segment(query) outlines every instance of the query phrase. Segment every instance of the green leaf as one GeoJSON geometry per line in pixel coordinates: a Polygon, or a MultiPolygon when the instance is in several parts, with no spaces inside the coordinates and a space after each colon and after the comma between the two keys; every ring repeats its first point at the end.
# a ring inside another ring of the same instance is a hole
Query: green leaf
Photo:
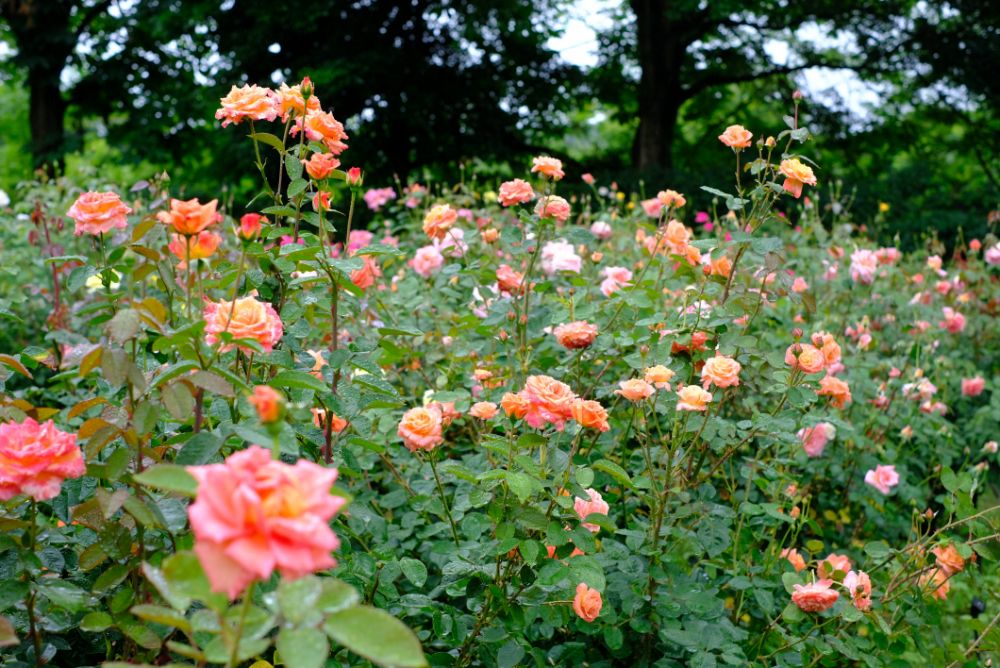
{"type": "Polygon", "coordinates": [[[204,431],[195,434],[185,442],[175,459],[175,463],[182,466],[193,465],[203,465],[209,463],[217,454],[222,446],[224,440],[212,432],[204,431]]]}
{"type": "Polygon", "coordinates": [[[423,562],[412,558],[404,557],[399,560],[399,564],[402,571],[407,580],[417,587],[423,587],[427,579],[428,573],[427,569],[423,562]]]}
{"type": "Polygon", "coordinates": [[[62,580],[47,580],[38,584],[39,592],[57,606],[72,612],[77,612],[83,609],[90,597],[86,591],[69,582],[62,580]]]}
{"type": "Polygon", "coordinates": [[[536,479],[527,474],[520,472],[507,472],[506,478],[509,488],[518,498],[523,503],[536,491],[540,491],[542,487],[541,483],[536,479]]]}
{"type": "Polygon", "coordinates": [[[89,613],[83,617],[79,623],[80,629],[87,632],[100,632],[112,626],[114,622],[111,616],[104,612],[97,611],[89,613]]]}
{"type": "Polygon", "coordinates": [[[381,666],[390,666],[400,668],[421,668],[428,665],[422,651],[419,641],[410,629],[400,621],[382,610],[367,606],[358,606],[329,615],[323,627],[325,632],[335,641],[355,653],[381,666]]]}
{"type": "Polygon", "coordinates": [[[193,384],[216,394],[227,397],[234,397],[234,391],[232,385],[220,376],[212,372],[206,371],[197,371],[186,378],[193,384]]]}
{"type": "Polygon", "coordinates": [[[367,246],[356,251],[355,255],[387,255],[396,257],[400,257],[404,256],[404,253],[396,248],[391,246],[379,243],[375,243],[367,246]]]}
{"type": "Polygon", "coordinates": [[[314,576],[309,576],[291,581],[282,580],[279,584],[276,597],[280,611],[287,620],[294,624],[299,624],[304,621],[310,612],[314,611],[323,589],[321,580],[314,576]]]}
{"type": "Polygon", "coordinates": [[[614,462],[604,459],[602,459],[591,465],[591,468],[601,471],[610,475],[617,480],[629,487],[634,486],[628,473],[620,466],[614,462]]]}
{"type": "Polygon", "coordinates": [[[132,607],[131,612],[141,619],[179,629],[187,633],[191,633],[191,624],[182,614],[168,607],[149,604],[141,604],[132,607]]]}
{"type": "Polygon", "coordinates": [[[301,178],[303,170],[302,164],[299,158],[291,153],[287,153],[284,160],[286,172],[293,181],[301,178]]]}
{"type": "Polygon", "coordinates": [[[424,332],[416,328],[401,326],[389,326],[385,327],[378,328],[379,333],[384,336],[392,335],[405,336],[420,336],[424,334],[424,332]]]}
{"type": "Polygon", "coordinates": [[[316,604],[317,609],[327,613],[338,612],[357,605],[360,601],[360,595],[354,587],[340,580],[333,578],[321,578],[322,590],[316,604]]]}
{"type": "Polygon", "coordinates": [[[273,134],[260,132],[256,132],[249,135],[250,138],[254,140],[270,146],[274,148],[280,152],[284,151],[285,147],[281,139],[273,134]]]}
{"type": "Polygon", "coordinates": [[[288,668],[321,668],[326,664],[326,660],[329,653],[329,644],[326,636],[320,631],[314,628],[282,628],[277,639],[276,647],[284,666],[288,668]]]}
{"type": "Polygon", "coordinates": [[[107,324],[108,333],[111,340],[120,344],[135,337],[139,333],[141,322],[138,311],[131,309],[123,309],[116,314],[107,324]]]}
{"type": "Polygon", "coordinates": [[[318,392],[325,392],[329,390],[326,384],[321,380],[306,372],[285,370],[279,373],[272,378],[269,383],[272,387],[290,388],[309,389],[318,392]]]}
{"type": "Polygon", "coordinates": [[[133,480],[143,485],[161,489],[193,498],[197,491],[197,480],[181,466],[170,464],[159,464],[139,474],[133,475],[133,480]]]}
{"type": "Polygon", "coordinates": [[[287,196],[290,198],[296,197],[304,192],[308,185],[308,181],[301,178],[296,178],[288,185],[287,196]]]}

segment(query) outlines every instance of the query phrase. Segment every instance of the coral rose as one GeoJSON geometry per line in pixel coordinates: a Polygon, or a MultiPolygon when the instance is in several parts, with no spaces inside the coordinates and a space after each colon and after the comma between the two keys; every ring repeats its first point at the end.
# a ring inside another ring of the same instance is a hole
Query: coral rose
{"type": "Polygon", "coordinates": [[[795,584],[793,588],[792,601],[802,610],[806,612],[821,612],[832,607],[839,598],[839,594],[831,588],[832,580],[825,579],[806,585],[795,584]]]}
{"type": "Polygon", "coordinates": [[[259,385],[254,387],[253,393],[248,400],[250,404],[254,407],[261,422],[266,424],[276,422],[281,418],[284,402],[284,398],[278,391],[271,387],[266,385],[259,385]]]}
{"type": "Polygon", "coordinates": [[[196,235],[221,219],[221,215],[217,213],[217,200],[213,200],[205,204],[201,204],[198,199],[194,198],[186,201],[171,199],[169,211],[162,211],[157,214],[158,220],[173,227],[174,231],[179,234],[191,236],[196,235]]]}
{"type": "MultiPolygon", "coordinates": [[[[308,161],[302,159],[302,163],[311,178],[320,181],[329,178],[332,173],[341,165],[340,161],[334,154],[330,153],[314,152],[308,161]]],[[[368,195],[366,192],[365,197],[367,203],[368,195]]]]}
{"type": "Polygon", "coordinates": [[[330,112],[314,111],[309,111],[304,118],[297,118],[291,129],[291,136],[295,136],[304,128],[306,138],[311,141],[321,141],[333,155],[338,155],[348,148],[344,140],[349,139],[342,124],[330,112]]]}
{"type": "Polygon", "coordinates": [[[535,428],[541,428],[550,423],[560,432],[564,427],[565,421],[572,418],[571,409],[572,403],[576,396],[568,385],[545,375],[535,375],[527,377],[523,393],[529,404],[529,408],[524,418],[529,425],[535,428]]]}
{"type": "Polygon", "coordinates": [[[254,445],[230,456],[224,463],[187,467],[188,472],[198,481],[197,499],[187,510],[195,541],[194,549],[213,590],[235,598],[253,581],[267,579],[276,568],[284,578],[292,579],[335,566],[336,562],[330,553],[339,547],[339,540],[328,524],[345,503],[345,499],[329,494],[338,473],[336,469],[324,467],[301,459],[292,466],[272,459],[267,449],[254,445]]]}
{"type": "Polygon", "coordinates": [[[523,393],[512,393],[508,392],[502,397],[500,405],[507,416],[519,419],[523,418],[527,413],[530,408],[530,403],[523,393]]]}
{"type": "Polygon", "coordinates": [[[950,587],[949,576],[940,569],[935,568],[921,575],[918,581],[921,590],[935,598],[941,600],[946,600],[950,587]]]}
{"type": "Polygon", "coordinates": [[[595,339],[598,333],[598,329],[596,325],[583,321],[576,321],[559,325],[553,329],[553,334],[561,345],[568,349],[580,349],[589,347],[595,339]]]}
{"type": "Polygon", "coordinates": [[[837,408],[844,408],[846,404],[852,400],[850,389],[848,383],[828,374],[820,380],[820,388],[817,392],[817,396],[830,396],[832,405],[837,408]]]}
{"type": "Polygon", "coordinates": [[[964,396],[969,397],[975,397],[980,395],[984,391],[985,385],[985,379],[981,376],[977,376],[973,378],[963,378],[961,381],[961,391],[964,396]]]}
{"type": "Polygon", "coordinates": [[[256,213],[247,213],[241,217],[239,227],[237,231],[239,237],[246,241],[251,241],[260,235],[263,224],[269,222],[267,218],[256,213]]]}
{"type": "MultiPolygon", "coordinates": [[[[205,341],[210,345],[217,344],[223,332],[228,332],[235,339],[252,339],[257,341],[265,352],[271,352],[283,335],[283,324],[278,314],[269,303],[259,301],[251,295],[234,301],[207,302],[203,315],[205,322],[205,341]]],[[[233,344],[227,344],[221,350],[225,352],[233,348],[233,344]]],[[[248,354],[251,350],[242,346],[239,348],[248,354]]]]}
{"type": "Polygon", "coordinates": [[[793,548],[786,548],[781,551],[780,556],[788,561],[792,565],[796,572],[800,572],[806,568],[806,564],[805,560],[797,550],[793,548]]]}
{"type": "Polygon", "coordinates": [[[804,344],[794,343],[786,349],[785,358],[785,362],[793,369],[799,369],[808,374],[818,373],[823,370],[826,363],[826,358],[821,350],[810,344],[804,344]]]}
{"type": "Polygon", "coordinates": [[[937,566],[949,577],[963,570],[965,565],[965,560],[959,553],[954,544],[950,543],[945,546],[937,546],[931,550],[935,557],[937,566]]]}
{"type": "Polygon", "coordinates": [[[817,572],[821,578],[832,578],[835,572],[839,571],[845,574],[852,570],[852,561],[845,555],[840,555],[831,553],[818,564],[817,572]]]}
{"type": "Polygon", "coordinates": [[[784,160],[780,163],[779,170],[781,174],[786,177],[783,183],[783,189],[789,192],[796,198],[801,198],[803,185],[810,185],[814,186],[818,183],[811,167],[803,164],[797,159],[792,158],[784,160]]]}
{"type": "Polygon", "coordinates": [[[535,198],[535,194],[530,184],[523,180],[519,179],[514,180],[502,183],[498,192],[498,200],[501,205],[505,207],[528,202],[535,198]]]}
{"type": "Polygon", "coordinates": [[[366,290],[374,284],[377,278],[382,275],[381,271],[374,257],[367,255],[361,256],[363,263],[361,268],[351,271],[350,276],[351,282],[357,287],[362,290],[366,290]]]}
{"type": "Polygon", "coordinates": [[[871,602],[872,584],[869,576],[864,571],[851,571],[848,572],[843,581],[843,585],[851,596],[853,604],[858,610],[865,611],[870,610],[871,602]]]}
{"type": "Polygon", "coordinates": [[[74,235],[80,235],[85,233],[97,236],[118,228],[125,228],[127,224],[127,215],[132,212],[131,208],[124,204],[115,192],[86,192],[81,194],[65,214],[75,221],[74,235]]]}
{"type": "Polygon", "coordinates": [[[524,286],[523,281],[523,274],[514,270],[508,264],[500,264],[496,271],[496,276],[499,289],[504,292],[512,294],[518,294],[523,291],[524,286]]]}
{"type": "Polygon", "coordinates": [[[677,392],[678,397],[677,410],[698,411],[703,411],[707,410],[707,404],[712,401],[712,394],[695,385],[686,385],[677,392]]]}
{"type": "Polygon", "coordinates": [[[221,107],[215,112],[215,118],[222,121],[222,128],[231,124],[238,124],[245,120],[259,120],[274,121],[279,112],[277,98],[272,90],[255,85],[245,85],[239,88],[232,86],[230,92],[220,100],[221,107]]]}
{"type": "Polygon", "coordinates": [[[492,419],[497,415],[498,411],[497,405],[492,402],[488,402],[484,401],[473,404],[469,411],[469,415],[484,420],[488,420],[492,419]]]}
{"type": "Polygon", "coordinates": [[[578,398],[573,400],[570,408],[572,419],[579,423],[582,427],[594,429],[603,432],[609,431],[608,415],[606,410],[598,401],[586,400],[578,398]]]}
{"type": "Polygon", "coordinates": [[[186,269],[188,257],[192,260],[205,259],[213,255],[222,241],[222,236],[205,230],[196,235],[186,236],[175,234],[171,235],[171,240],[167,247],[180,261],[178,265],[178,269],[186,269]]]}
{"type": "Polygon", "coordinates": [[[562,167],[562,163],[560,160],[546,156],[534,157],[531,172],[538,173],[555,181],[562,179],[565,175],[562,167]]]}
{"type": "Polygon", "coordinates": [[[875,488],[883,494],[889,494],[892,488],[898,485],[900,479],[894,465],[879,465],[874,469],[867,471],[864,479],[865,483],[875,488]]]}
{"type": "Polygon", "coordinates": [[[542,219],[551,218],[560,223],[565,222],[569,217],[571,213],[571,207],[567,200],[559,196],[551,195],[539,200],[535,208],[534,213],[542,219]]]}
{"type": "Polygon", "coordinates": [[[577,587],[573,603],[574,612],[582,619],[587,622],[593,622],[599,615],[603,604],[600,592],[595,589],[590,588],[584,583],[579,583],[577,587]]]}
{"type": "Polygon", "coordinates": [[[436,406],[412,408],[404,414],[398,426],[397,434],[403,439],[404,445],[412,452],[419,450],[432,450],[443,442],[442,429],[443,423],[441,410],[436,406]]]}
{"type": "Polygon", "coordinates": [[[620,389],[616,390],[615,393],[624,397],[630,401],[637,402],[644,400],[656,392],[653,386],[643,379],[630,379],[625,381],[621,381],[619,384],[620,389]]]}
{"type": "Polygon", "coordinates": [[[702,369],[701,376],[704,389],[708,389],[713,384],[719,388],[723,388],[739,385],[739,374],[742,366],[736,361],[728,357],[718,355],[707,359],[702,369]]]}
{"type": "Polygon", "coordinates": [[[737,151],[746,148],[750,148],[753,134],[740,125],[731,125],[725,129],[725,131],[717,138],[725,145],[737,151]]]}
{"type": "Polygon", "coordinates": [[[37,501],[44,501],[58,496],[63,479],[81,477],[85,472],[85,465],[81,450],[76,443],[76,435],[59,430],[51,420],[40,423],[30,417],[19,423],[12,422],[0,425],[0,501],[6,501],[18,495],[25,495],[37,501]]]}

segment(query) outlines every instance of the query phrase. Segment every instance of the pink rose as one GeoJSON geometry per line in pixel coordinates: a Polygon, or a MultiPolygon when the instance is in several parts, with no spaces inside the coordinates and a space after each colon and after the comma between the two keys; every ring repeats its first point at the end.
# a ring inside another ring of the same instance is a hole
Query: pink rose
{"type": "Polygon", "coordinates": [[[612,235],[612,228],[606,221],[597,221],[591,225],[590,230],[591,233],[595,238],[603,240],[609,239],[612,235]]]}
{"type": "Polygon", "coordinates": [[[502,206],[507,207],[518,204],[529,202],[536,196],[530,184],[523,180],[519,179],[515,179],[501,184],[498,194],[498,200],[502,206]]]}
{"type": "Polygon", "coordinates": [[[797,434],[802,441],[804,451],[810,457],[819,457],[828,443],[835,438],[836,432],[836,428],[831,424],[826,422],[822,422],[812,427],[807,427],[800,430],[797,434]]]}
{"type": "Polygon", "coordinates": [[[560,223],[565,222],[569,217],[571,213],[571,208],[568,202],[563,198],[558,196],[552,195],[539,200],[535,208],[535,214],[542,218],[551,218],[560,223]]]}
{"type": "MultiPolygon", "coordinates": [[[[609,504],[603,500],[602,495],[592,488],[587,488],[587,492],[590,498],[586,499],[575,497],[574,502],[574,509],[581,520],[592,514],[596,514],[607,515],[609,511],[609,504]]],[[[593,533],[599,532],[600,528],[598,525],[591,523],[583,523],[582,526],[593,533]]]]}
{"type": "Polygon", "coordinates": [[[883,494],[889,494],[892,488],[899,484],[899,476],[895,469],[894,465],[878,465],[876,468],[867,472],[864,479],[865,482],[875,488],[883,494]]]}
{"type": "Polygon", "coordinates": [[[428,245],[417,250],[413,258],[409,261],[409,265],[413,268],[416,273],[425,278],[428,278],[439,270],[444,263],[444,258],[438,249],[433,245],[428,245]]]}
{"type": "Polygon", "coordinates": [[[558,272],[565,271],[576,273],[580,273],[582,266],[582,258],[576,253],[572,244],[561,239],[556,241],[550,241],[543,246],[541,253],[541,262],[543,271],[550,276],[558,272]]]}
{"type": "Polygon", "coordinates": [[[961,384],[961,391],[964,396],[971,397],[979,396],[984,391],[985,383],[984,377],[979,376],[972,378],[962,379],[961,384]]]}
{"type": "Polygon", "coordinates": [[[51,499],[59,495],[62,481],[67,478],[78,478],[85,473],[85,465],[81,450],[76,443],[76,435],[60,431],[51,420],[40,423],[30,417],[19,423],[12,422],[0,425],[0,501],[6,501],[18,495],[24,495],[39,501],[51,499]]]}
{"type": "Polygon", "coordinates": [[[600,289],[603,294],[607,297],[616,292],[623,287],[629,284],[633,276],[632,272],[628,269],[624,267],[606,267],[603,272],[605,279],[601,284],[600,289]]]}
{"type": "Polygon", "coordinates": [[[74,203],[66,214],[75,221],[75,235],[86,233],[95,236],[106,233],[117,228],[125,228],[127,224],[127,215],[133,211],[124,204],[115,192],[84,192],[74,203]]]}

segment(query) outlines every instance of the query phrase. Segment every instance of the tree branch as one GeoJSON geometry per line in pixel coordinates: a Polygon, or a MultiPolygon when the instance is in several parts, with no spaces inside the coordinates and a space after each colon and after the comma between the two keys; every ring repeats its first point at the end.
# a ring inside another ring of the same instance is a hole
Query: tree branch
{"type": "Polygon", "coordinates": [[[80,22],[74,30],[74,34],[78,37],[83,34],[93,21],[106,11],[112,5],[112,0],[102,0],[88,9],[84,14],[80,22]]]}

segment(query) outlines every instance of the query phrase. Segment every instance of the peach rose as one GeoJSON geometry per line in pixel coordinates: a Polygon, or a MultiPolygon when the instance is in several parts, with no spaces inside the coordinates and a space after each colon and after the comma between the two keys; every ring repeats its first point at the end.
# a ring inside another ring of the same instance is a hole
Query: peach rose
{"type": "Polygon", "coordinates": [[[272,90],[255,85],[245,85],[239,88],[232,86],[230,92],[220,100],[221,107],[215,112],[215,118],[222,121],[222,128],[231,124],[238,124],[245,120],[259,120],[274,121],[278,114],[278,102],[272,90]]]}
{"type": "Polygon", "coordinates": [[[588,347],[592,344],[598,333],[598,329],[596,325],[583,321],[575,321],[573,322],[559,325],[553,329],[553,334],[561,345],[568,349],[580,349],[588,347]]]}
{"type": "Polygon", "coordinates": [[[259,446],[253,445],[230,456],[224,463],[186,467],[198,483],[197,499],[187,509],[195,542],[194,549],[213,591],[224,593],[234,600],[252,581],[267,579],[276,568],[284,578],[292,579],[336,566],[330,553],[338,548],[339,540],[329,526],[330,521],[345,503],[345,499],[329,494],[338,473],[336,469],[324,467],[302,459],[291,465],[272,460],[269,451],[259,446]]]}
{"type": "Polygon", "coordinates": [[[642,401],[654,394],[655,390],[652,385],[643,379],[629,379],[619,383],[620,389],[616,390],[615,393],[624,397],[630,401],[637,402],[642,401]]]}
{"type": "Polygon", "coordinates": [[[808,166],[802,163],[797,159],[792,158],[784,160],[780,163],[779,171],[785,178],[783,185],[783,189],[789,192],[796,198],[801,198],[803,184],[815,186],[817,181],[812,169],[808,166]]]}
{"type": "MultiPolygon", "coordinates": [[[[574,497],[574,510],[582,521],[592,514],[598,514],[607,516],[609,509],[609,504],[603,500],[602,495],[591,487],[586,490],[588,496],[587,500],[580,497],[574,497]]],[[[601,529],[598,525],[590,523],[583,523],[582,526],[592,533],[597,533],[601,529]]]]}
{"type": "Polygon", "coordinates": [[[746,148],[750,148],[753,134],[740,125],[731,125],[725,129],[725,131],[717,138],[725,145],[737,151],[746,148]]]}
{"type": "Polygon", "coordinates": [[[172,234],[168,249],[181,261],[177,264],[179,269],[186,269],[187,265],[186,260],[189,256],[191,260],[204,259],[214,254],[223,239],[220,235],[205,230],[194,236],[184,236],[177,234],[172,234]]]}
{"type": "Polygon", "coordinates": [[[436,406],[412,408],[404,414],[398,426],[397,434],[403,439],[404,445],[412,452],[419,450],[432,450],[443,442],[442,429],[442,413],[436,406]]]}
{"type": "Polygon", "coordinates": [[[582,427],[594,429],[604,432],[609,431],[608,415],[606,410],[598,401],[586,400],[578,398],[573,400],[570,409],[572,419],[579,423],[582,427]]]}
{"type": "Polygon", "coordinates": [[[218,200],[213,200],[203,205],[195,198],[187,201],[171,199],[169,211],[162,211],[157,214],[157,219],[166,224],[171,225],[176,233],[189,236],[197,235],[211,225],[221,220],[221,215],[216,212],[218,200]]]}
{"type": "Polygon", "coordinates": [[[686,251],[688,243],[692,236],[693,232],[682,223],[676,220],[670,220],[667,224],[664,233],[664,237],[674,253],[683,255],[686,251]]]}
{"type": "Polygon", "coordinates": [[[865,483],[875,488],[883,494],[889,494],[892,488],[898,485],[900,478],[893,465],[877,465],[875,469],[867,471],[864,479],[865,483]]]}
{"type": "Polygon", "coordinates": [[[495,403],[483,401],[473,404],[469,411],[469,415],[484,420],[491,420],[498,414],[498,408],[495,403]]]}
{"type": "Polygon", "coordinates": [[[794,584],[793,588],[792,601],[802,610],[806,612],[821,612],[832,607],[839,598],[839,594],[831,588],[833,581],[828,579],[824,579],[807,585],[794,584]]]}
{"type": "Polygon", "coordinates": [[[668,207],[680,208],[686,206],[686,199],[682,194],[676,191],[667,189],[669,190],[660,191],[657,195],[657,198],[663,206],[668,207]]]}
{"type": "Polygon", "coordinates": [[[827,366],[831,366],[837,364],[841,361],[842,353],[841,348],[832,335],[825,332],[818,332],[813,334],[811,338],[814,345],[818,347],[822,352],[827,366]]]}
{"type": "Polygon", "coordinates": [[[732,262],[727,255],[723,255],[716,258],[711,258],[709,266],[710,272],[712,275],[719,276],[723,278],[728,278],[732,270],[732,262]]]}
{"type": "Polygon", "coordinates": [[[949,576],[940,569],[935,568],[921,575],[918,581],[919,586],[923,592],[929,594],[933,597],[940,600],[946,600],[950,587],[949,576]]]}
{"type": "Polygon", "coordinates": [[[565,175],[562,167],[562,163],[560,160],[546,156],[534,157],[531,172],[538,173],[555,181],[562,179],[565,175]]]}
{"type": "Polygon", "coordinates": [[[786,349],[785,358],[785,362],[794,369],[801,369],[804,373],[809,374],[817,373],[823,370],[826,364],[826,360],[822,351],[811,344],[804,344],[794,343],[786,349]]]}
{"type": "Polygon", "coordinates": [[[302,163],[310,177],[315,180],[320,181],[329,178],[332,173],[341,165],[340,161],[333,153],[328,153],[314,152],[308,161],[302,159],[302,163]]]}
{"type": "Polygon", "coordinates": [[[115,192],[86,192],[81,194],[65,214],[75,221],[74,235],[80,235],[86,233],[96,236],[107,233],[113,229],[127,228],[127,215],[132,212],[131,208],[124,204],[115,192]]]}
{"type": "Polygon", "coordinates": [[[865,572],[861,571],[854,572],[853,570],[848,572],[843,581],[843,585],[851,596],[854,606],[859,610],[866,611],[870,609],[871,603],[872,584],[870,578],[865,572]]]}
{"type": "Polygon", "coordinates": [[[852,561],[845,555],[839,555],[832,552],[818,564],[817,571],[818,575],[822,578],[832,578],[835,572],[839,571],[845,574],[852,570],[852,561]]]}
{"type": "Polygon", "coordinates": [[[280,87],[275,93],[279,112],[283,122],[287,122],[293,113],[298,118],[310,113],[321,111],[321,104],[319,98],[312,94],[312,86],[307,76],[303,81],[310,94],[307,100],[303,90],[303,86],[298,84],[292,86],[282,83],[280,87]]]}
{"type": "MultiPolygon", "coordinates": [[[[328,411],[324,409],[312,408],[311,412],[313,416],[313,422],[316,427],[325,431],[327,424],[327,419],[328,411]]],[[[348,421],[331,412],[329,415],[330,427],[331,433],[341,433],[348,425],[348,421]]]]}
{"type": "Polygon", "coordinates": [[[591,589],[584,583],[580,583],[577,587],[573,603],[574,612],[582,619],[587,622],[592,622],[599,616],[602,606],[602,598],[600,592],[595,589],[591,589]]]}
{"type": "Polygon", "coordinates": [[[382,275],[381,271],[374,257],[369,255],[360,256],[363,261],[363,266],[359,269],[351,271],[350,275],[350,279],[353,284],[361,290],[365,290],[375,284],[377,278],[382,275]]]}
{"type": "MultiPolygon", "coordinates": [[[[205,340],[207,344],[213,345],[219,342],[221,333],[228,332],[235,339],[255,339],[266,352],[271,352],[283,335],[283,323],[274,308],[268,303],[259,301],[251,295],[233,301],[207,302],[203,315],[205,322],[205,340]]],[[[227,344],[221,350],[225,352],[233,348],[233,344],[227,344]]],[[[250,348],[240,347],[249,354],[250,348]]]]}
{"type": "Polygon", "coordinates": [[[551,195],[540,199],[535,208],[534,213],[543,219],[547,218],[551,218],[560,223],[565,222],[569,217],[571,213],[571,208],[567,200],[559,196],[551,195]]]}
{"type": "Polygon", "coordinates": [[[507,416],[519,419],[523,418],[527,413],[530,408],[530,403],[523,393],[512,393],[508,392],[502,397],[500,405],[507,416]]]}
{"type": "Polygon", "coordinates": [[[671,390],[670,383],[675,374],[672,370],[662,365],[657,365],[646,368],[644,372],[644,380],[659,389],[671,390]]]}
{"type": "Polygon", "coordinates": [[[949,577],[963,570],[965,565],[965,560],[959,553],[954,544],[950,543],[945,546],[937,546],[931,550],[935,557],[937,566],[949,577]]]}
{"type": "Polygon", "coordinates": [[[248,401],[256,410],[260,421],[265,424],[276,422],[281,418],[284,402],[284,397],[277,391],[273,388],[267,385],[259,385],[254,387],[253,394],[249,397],[248,401]]]}
{"type": "Polygon", "coordinates": [[[333,155],[338,155],[348,148],[344,140],[349,139],[342,124],[330,112],[314,111],[309,111],[304,118],[297,118],[291,129],[291,136],[295,136],[304,128],[305,135],[308,140],[322,142],[333,155]]]}
{"type": "Polygon", "coordinates": [[[528,202],[535,198],[535,194],[530,184],[523,180],[519,179],[515,179],[501,184],[498,193],[498,200],[501,205],[505,207],[528,202]]]}
{"type": "Polygon", "coordinates": [[[524,418],[529,425],[535,428],[542,428],[547,424],[551,424],[561,431],[566,421],[572,417],[571,411],[572,403],[576,396],[568,385],[545,375],[534,375],[527,378],[523,392],[529,404],[529,408],[524,418]]]}
{"type": "Polygon", "coordinates": [[[703,411],[707,410],[707,404],[712,401],[713,395],[696,385],[687,385],[677,391],[678,400],[677,410],[698,411],[703,411]]]}
{"type": "Polygon", "coordinates": [[[723,388],[739,385],[739,374],[742,366],[736,361],[731,358],[719,355],[717,355],[707,360],[702,369],[701,376],[704,389],[708,389],[713,384],[719,388],[723,388]]]}
{"type": "Polygon", "coordinates": [[[792,565],[796,572],[800,572],[806,568],[806,561],[796,549],[792,548],[786,548],[781,551],[780,556],[788,561],[792,565]]]}
{"type": "Polygon", "coordinates": [[[837,408],[844,408],[846,404],[852,400],[850,389],[848,383],[828,374],[820,380],[820,388],[817,392],[817,396],[829,396],[831,399],[831,404],[837,408]]]}
{"type": "Polygon", "coordinates": [[[423,223],[423,230],[428,237],[439,240],[443,240],[447,234],[448,230],[453,226],[457,219],[457,211],[453,209],[449,204],[438,204],[431,208],[425,215],[423,223]]]}
{"type": "Polygon", "coordinates": [[[59,430],[51,420],[40,423],[30,417],[19,423],[11,422],[0,425],[0,501],[7,501],[18,495],[25,495],[37,501],[49,500],[59,495],[63,479],[78,478],[85,473],[85,465],[82,453],[76,442],[76,435],[59,430]]]}
{"type": "Polygon", "coordinates": [[[499,289],[504,292],[512,294],[518,294],[522,292],[524,288],[523,281],[523,274],[514,270],[508,264],[500,264],[496,271],[496,276],[499,289]]]}

